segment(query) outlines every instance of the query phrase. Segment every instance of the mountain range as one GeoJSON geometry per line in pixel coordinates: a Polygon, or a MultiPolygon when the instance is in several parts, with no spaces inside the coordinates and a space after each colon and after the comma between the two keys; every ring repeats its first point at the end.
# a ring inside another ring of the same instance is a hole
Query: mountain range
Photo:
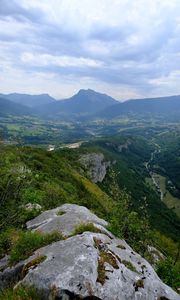
{"type": "Polygon", "coordinates": [[[52,102],[56,102],[54,101],[56,100],[47,94],[34,95],[22,94],[16,93],[13,93],[9,94],[0,94],[0,97],[6,99],[7,99],[15,103],[21,104],[26,106],[29,107],[36,107],[41,105],[45,105],[52,102]]]}
{"type": "Polygon", "coordinates": [[[77,94],[67,99],[57,101],[47,94],[33,95],[22,94],[14,93],[5,95],[0,93],[0,114],[3,115],[35,115],[40,117],[53,119],[74,120],[95,119],[99,118],[102,119],[117,118],[123,116],[130,116],[134,115],[139,117],[144,116],[150,117],[153,116],[158,116],[179,119],[180,115],[180,96],[173,96],[154,98],[137,99],[120,102],[105,94],[99,93],[89,89],[87,90],[81,89],[77,94]]]}

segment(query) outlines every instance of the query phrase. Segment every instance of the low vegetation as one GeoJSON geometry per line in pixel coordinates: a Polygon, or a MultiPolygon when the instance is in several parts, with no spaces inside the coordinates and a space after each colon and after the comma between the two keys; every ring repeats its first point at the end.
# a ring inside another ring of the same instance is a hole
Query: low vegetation
{"type": "Polygon", "coordinates": [[[164,260],[159,261],[156,267],[157,274],[159,275],[159,276],[163,281],[165,283],[175,289],[177,292],[180,286],[180,261],[176,262],[170,257],[168,257],[164,260]]]}
{"type": "Polygon", "coordinates": [[[50,243],[55,242],[64,239],[61,233],[57,232],[55,232],[47,234],[42,234],[38,232],[34,232],[29,231],[25,232],[21,232],[17,240],[12,247],[10,251],[10,263],[13,264],[17,263],[21,260],[25,259],[32,255],[35,250],[47,245],[52,244],[50,243]]]}
{"type": "Polygon", "coordinates": [[[12,289],[8,289],[4,291],[0,291],[0,300],[43,300],[42,294],[41,296],[34,288],[24,288],[20,287],[14,290],[12,289]]]}
{"type": "Polygon", "coordinates": [[[78,225],[75,229],[72,235],[82,234],[82,233],[87,231],[97,233],[101,233],[103,232],[92,223],[82,223],[78,225]]]}

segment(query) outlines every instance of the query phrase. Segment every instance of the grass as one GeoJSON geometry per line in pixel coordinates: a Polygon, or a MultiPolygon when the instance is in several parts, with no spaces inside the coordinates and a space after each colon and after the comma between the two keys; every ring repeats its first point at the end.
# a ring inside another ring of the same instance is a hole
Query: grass
{"type": "Polygon", "coordinates": [[[127,268],[132,271],[135,272],[137,272],[136,268],[135,268],[131,262],[124,260],[122,260],[122,265],[123,263],[126,267],[127,268]]]}
{"type": "Polygon", "coordinates": [[[119,244],[119,245],[116,247],[121,249],[124,250],[127,248],[123,245],[119,244]]]}
{"type": "Polygon", "coordinates": [[[4,291],[0,291],[0,300],[41,300],[44,298],[33,288],[25,288],[19,287],[19,288],[15,290],[11,289],[8,289],[4,291]]]}
{"type": "Polygon", "coordinates": [[[78,225],[75,229],[72,235],[74,236],[75,235],[82,234],[82,233],[87,231],[97,233],[102,233],[102,231],[96,227],[95,226],[93,223],[82,223],[78,225]]]}
{"type": "Polygon", "coordinates": [[[59,211],[57,213],[58,216],[61,216],[65,214],[67,212],[59,211]]]}
{"type": "Polygon", "coordinates": [[[106,279],[108,279],[107,275],[106,277],[105,263],[107,263],[113,267],[115,269],[119,269],[119,267],[116,260],[115,256],[112,253],[100,250],[98,264],[98,271],[97,269],[98,275],[97,282],[99,282],[103,285],[104,284],[106,279]]]}
{"type": "Polygon", "coordinates": [[[32,260],[26,264],[23,268],[22,273],[22,277],[24,278],[30,269],[34,269],[36,267],[41,263],[48,257],[41,255],[37,257],[32,260]]]}
{"type": "Polygon", "coordinates": [[[30,232],[26,231],[28,232],[21,232],[21,233],[17,241],[13,246],[10,252],[10,264],[14,264],[20,261],[21,260],[25,259],[32,255],[34,251],[42,247],[50,244],[57,241],[64,239],[63,235],[59,232],[55,232],[47,234],[42,234],[38,232],[30,232]]]}
{"type": "Polygon", "coordinates": [[[114,255],[109,251],[106,251],[102,250],[101,246],[102,242],[101,240],[94,238],[95,247],[99,250],[99,256],[98,263],[97,274],[98,272],[97,282],[102,283],[100,284],[104,285],[105,281],[109,279],[108,278],[106,274],[105,265],[105,263],[107,263],[111,265],[114,269],[119,269],[116,258],[118,258],[119,262],[121,262],[119,258],[114,255]]]}
{"type": "Polygon", "coordinates": [[[21,230],[19,230],[12,228],[10,228],[0,234],[0,258],[1,258],[6,255],[9,254],[10,251],[13,246],[17,241],[21,232],[21,230]]]}

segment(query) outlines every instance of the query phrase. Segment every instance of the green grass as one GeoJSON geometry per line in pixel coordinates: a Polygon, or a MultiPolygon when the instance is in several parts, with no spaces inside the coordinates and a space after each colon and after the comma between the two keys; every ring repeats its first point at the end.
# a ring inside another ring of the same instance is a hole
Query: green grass
{"type": "Polygon", "coordinates": [[[40,256],[35,257],[35,258],[26,264],[23,268],[23,269],[21,273],[23,278],[25,277],[29,270],[33,268],[33,269],[39,265],[41,263],[46,260],[47,256],[40,255],[40,256]]]}
{"type": "Polygon", "coordinates": [[[122,264],[123,264],[129,269],[134,272],[138,272],[137,271],[136,269],[130,261],[122,260],[122,264]]]}
{"type": "Polygon", "coordinates": [[[25,259],[32,255],[34,251],[42,247],[50,244],[57,241],[64,239],[64,238],[61,233],[57,232],[55,232],[47,234],[42,234],[38,232],[32,232],[28,231],[26,232],[22,232],[16,242],[13,246],[10,252],[10,264],[14,264],[20,261],[21,260],[25,259]]]}
{"type": "Polygon", "coordinates": [[[177,293],[180,285],[180,262],[176,262],[176,264],[174,264],[174,262],[171,258],[167,258],[164,260],[162,260],[158,262],[157,267],[157,273],[164,283],[172,287],[177,293]]]}
{"type": "Polygon", "coordinates": [[[96,227],[95,226],[93,223],[82,223],[78,225],[75,229],[72,235],[74,236],[75,235],[82,234],[82,233],[87,231],[95,233],[102,233],[102,231],[96,227]]]}
{"type": "Polygon", "coordinates": [[[12,289],[8,289],[4,291],[0,291],[0,300],[43,300],[44,298],[33,288],[26,288],[20,287],[14,290],[12,289]]]}

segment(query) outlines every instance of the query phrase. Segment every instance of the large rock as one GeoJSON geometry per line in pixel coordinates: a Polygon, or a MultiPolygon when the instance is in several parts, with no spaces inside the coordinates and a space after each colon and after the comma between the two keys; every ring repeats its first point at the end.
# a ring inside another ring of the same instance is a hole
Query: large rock
{"type": "Polygon", "coordinates": [[[44,293],[44,299],[51,299],[52,295],[57,297],[54,299],[84,299],[86,297],[94,296],[98,299],[115,300],[125,300],[129,299],[146,300],[165,299],[178,300],[180,297],[170,288],[161,282],[154,270],[146,260],[136,253],[123,241],[115,238],[111,239],[105,235],[101,234],[87,232],[73,237],[64,241],[60,241],[40,249],[28,261],[32,260],[37,256],[45,256],[46,260],[38,265],[35,269],[30,270],[21,282],[22,286],[33,286],[44,293]]]}
{"type": "Polygon", "coordinates": [[[44,232],[51,232],[57,229],[67,235],[65,240],[53,243],[45,247],[38,249],[31,257],[15,266],[13,270],[5,270],[1,274],[0,278],[4,278],[12,272],[15,278],[19,280],[18,284],[27,287],[33,286],[40,291],[44,300],[49,299],[63,300],[78,299],[126,300],[179,300],[180,296],[161,281],[150,264],[138,254],[133,251],[131,247],[123,240],[118,239],[108,232],[106,228],[107,222],[99,218],[84,207],[74,205],[66,204],[55,209],[44,212],[33,220],[27,223],[28,228],[44,232]],[[70,236],[78,224],[92,222],[97,227],[101,229],[103,233],[86,232],[74,236],[70,236]],[[19,269],[20,275],[15,272],[19,269]]]}
{"type": "Polygon", "coordinates": [[[104,220],[99,218],[94,214],[90,212],[87,208],[73,204],[65,204],[60,207],[50,210],[44,212],[37,217],[32,220],[27,222],[27,229],[31,229],[47,233],[54,231],[59,231],[63,233],[63,235],[68,236],[72,234],[77,226],[82,223],[86,224],[87,223],[95,223],[93,224],[98,226],[96,227],[106,226],[108,223],[104,220]]]}
{"type": "Polygon", "coordinates": [[[101,182],[102,182],[107,173],[107,169],[110,165],[111,164],[109,161],[105,161],[104,155],[101,153],[92,153],[90,154],[85,154],[80,157],[79,161],[83,167],[85,172],[85,175],[89,177],[94,183],[101,182]]]}

